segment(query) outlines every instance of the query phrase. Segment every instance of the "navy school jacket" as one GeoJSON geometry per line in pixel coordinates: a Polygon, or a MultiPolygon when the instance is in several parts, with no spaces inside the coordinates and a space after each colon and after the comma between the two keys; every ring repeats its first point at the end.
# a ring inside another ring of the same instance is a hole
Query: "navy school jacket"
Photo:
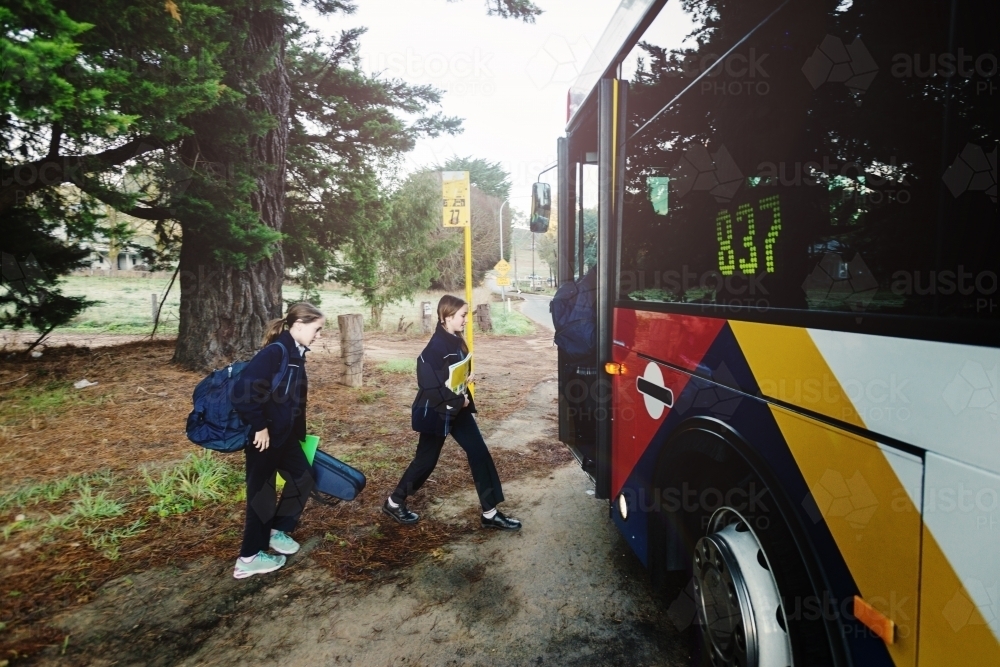
{"type": "Polygon", "coordinates": [[[304,355],[300,354],[292,335],[286,329],[277,339],[288,352],[288,366],[273,394],[269,391],[273,378],[280,368],[282,356],[280,348],[274,345],[266,346],[257,353],[242,372],[238,388],[234,390],[233,405],[244,421],[252,426],[253,434],[267,427],[272,447],[281,446],[290,441],[294,444],[305,439],[306,431],[305,414],[308,388],[304,355]]]}
{"type": "Polygon", "coordinates": [[[425,348],[416,360],[418,391],[412,407],[412,427],[414,431],[442,436],[448,435],[455,417],[461,412],[475,413],[476,409],[471,396],[469,406],[463,409],[465,396],[453,393],[446,385],[449,372],[449,366],[464,359],[466,355],[462,350],[462,341],[458,336],[447,332],[439,323],[436,330],[425,348]]]}

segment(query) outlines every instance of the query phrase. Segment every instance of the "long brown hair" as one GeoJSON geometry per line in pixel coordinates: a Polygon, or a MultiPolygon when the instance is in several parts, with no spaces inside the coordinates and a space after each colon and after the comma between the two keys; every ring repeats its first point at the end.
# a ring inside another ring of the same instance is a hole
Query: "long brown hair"
{"type": "Polygon", "coordinates": [[[300,302],[291,306],[284,318],[274,320],[268,323],[265,333],[264,340],[262,345],[265,346],[275,341],[285,329],[289,329],[295,322],[300,320],[305,323],[310,323],[325,318],[324,314],[317,308],[311,304],[306,302],[300,302]]]}
{"type": "MultiPolygon", "coordinates": [[[[467,304],[463,299],[445,293],[440,299],[437,308],[437,312],[439,321],[439,325],[443,326],[445,319],[452,316],[467,304]]],[[[457,335],[461,342],[461,346],[464,353],[468,355],[468,347],[463,334],[458,331],[457,335]]]]}

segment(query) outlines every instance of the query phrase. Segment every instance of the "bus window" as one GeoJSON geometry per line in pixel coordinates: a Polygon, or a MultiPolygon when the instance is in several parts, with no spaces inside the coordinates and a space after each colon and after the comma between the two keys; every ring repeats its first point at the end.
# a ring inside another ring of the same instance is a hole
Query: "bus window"
{"type": "Polygon", "coordinates": [[[996,40],[972,6],[959,6],[952,25],[947,6],[929,2],[855,2],[850,7],[804,3],[781,3],[775,0],[752,0],[703,8],[701,4],[669,2],[621,66],[630,79],[619,300],[700,304],[703,308],[765,312],[788,309],[1000,320],[1000,242],[995,183],[1000,95],[985,93],[996,83],[996,40]],[[927,61],[927,53],[949,54],[949,43],[962,44],[967,66],[962,71],[950,60],[927,61]],[[670,10],[674,21],[659,25],[670,10]],[[908,54],[925,54],[923,63],[908,54]]]}
{"type": "Polygon", "coordinates": [[[581,277],[597,265],[598,210],[598,168],[596,164],[584,164],[579,165],[578,187],[576,219],[576,231],[574,247],[576,257],[580,258],[578,276],[581,277]]]}

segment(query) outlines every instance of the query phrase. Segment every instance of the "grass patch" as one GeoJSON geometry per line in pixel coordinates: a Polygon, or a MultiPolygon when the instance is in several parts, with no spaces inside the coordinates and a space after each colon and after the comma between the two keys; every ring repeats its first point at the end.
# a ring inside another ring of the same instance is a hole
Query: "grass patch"
{"type": "MultiPolygon", "coordinates": [[[[168,273],[152,277],[143,278],[135,277],[71,275],[61,281],[62,292],[68,296],[83,296],[96,303],[77,315],[68,325],[57,329],[55,333],[147,335],[152,331],[151,295],[156,294],[158,304],[170,281],[168,273]]],[[[315,304],[333,321],[328,324],[331,334],[336,335],[336,314],[359,313],[364,316],[365,330],[375,330],[370,321],[370,311],[357,294],[342,286],[327,285],[318,290],[319,302],[315,304]]],[[[443,292],[437,291],[419,291],[411,299],[387,305],[383,313],[381,331],[396,332],[401,318],[412,325],[408,332],[418,331],[422,315],[421,302],[428,301],[435,305],[443,292]]],[[[177,333],[179,321],[179,285],[175,283],[161,311],[158,334],[173,335],[177,333]]],[[[300,286],[287,282],[283,288],[285,297],[294,301],[303,297],[300,286]]],[[[489,298],[488,289],[481,287],[475,289],[474,302],[483,303],[489,298]]]]}
{"type": "Polygon", "coordinates": [[[111,488],[115,480],[110,472],[104,471],[88,475],[75,475],[46,483],[26,486],[2,498],[5,507],[60,501],[70,491],[77,490],[77,497],[70,502],[63,513],[58,514],[48,511],[48,520],[41,520],[19,516],[0,531],[5,542],[16,532],[40,530],[40,539],[43,544],[50,543],[72,531],[77,531],[96,550],[109,560],[117,560],[120,556],[120,541],[138,535],[147,523],[142,516],[125,525],[114,525],[117,518],[128,519],[124,516],[130,511],[129,504],[111,495],[111,488]],[[109,487],[95,491],[95,485],[109,487]]]}
{"type": "Polygon", "coordinates": [[[73,388],[71,384],[60,382],[48,382],[40,387],[20,387],[6,392],[0,399],[0,424],[13,425],[23,422],[28,422],[41,416],[52,416],[73,405],[85,403],[90,398],[81,394],[81,390],[73,388]]]}
{"type": "Polygon", "coordinates": [[[113,481],[113,474],[109,471],[101,471],[85,475],[72,475],[48,482],[26,485],[8,494],[0,495],[0,512],[12,506],[22,508],[32,505],[36,505],[42,502],[56,502],[63,498],[68,492],[90,485],[110,486],[113,481]]]}
{"type": "Polygon", "coordinates": [[[416,362],[412,359],[396,359],[384,362],[377,365],[378,369],[386,373],[397,374],[414,374],[416,370],[416,362]]]}
{"type": "Polygon", "coordinates": [[[80,488],[79,498],[73,502],[72,515],[83,521],[95,521],[120,516],[126,512],[126,504],[109,497],[105,489],[94,494],[89,484],[83,484],[80,488]]]}
{"type": "Polygon", "coordinates": [[[534,324],[525,316],[515,311],[507,312],[503,303],[492,303],[490,312],[493,328],[493,333],[498,335],[525,336],[534,333],[534,324]]]}
{"type": "Polygon", "coordinates": [[[123,539],[135,537],[142,533],[146,525],[146,520],[141,517],[129,524],[105,530],[101,530],[89,527],[83,530],[83,534],[94,549],[100,552],[103,556],[112,561],[116,561],[120,556],[120,544],[123,539]]]}
{"type": "Polygon", "coordinates": [[[358,402],[365,404],[370,404],[374,403],[379,399],[384,397],[388,394],[383,390],[376,390],[372,392],[364,391],[360,391],[358,395],[358,402]]]}
{"type": "Polygon", "coordinates": [[[230,498],[235,499],[244,482],[243,477],[239,471],[213,455],[210,450],[203,453],[189,454],[184,461],[154,477],[147,470],[143,470],[143,475],[146,481],[147,489],[153,501],[147,511],[162,517],[185,513],[213,502],[218,502],[230,498]]]}

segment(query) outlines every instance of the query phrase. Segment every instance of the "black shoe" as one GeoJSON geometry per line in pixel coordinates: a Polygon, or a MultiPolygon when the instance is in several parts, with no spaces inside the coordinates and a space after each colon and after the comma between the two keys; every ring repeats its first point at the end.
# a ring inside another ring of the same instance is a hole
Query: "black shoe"
{"type": "Polygon", "coordinates": [[[419,515],[407,509],[405,503],[401,503],[395,508],[389,505],[388,499],[382,506],[382,512],[389,516],[399,523],[405,525],[410,525],[416,523],[419,519],[419,515]]]}
{"type": "Polygon", "coordinates": [[[522,525],[519,520],[507,517],[498,510],[490,520],[481,515],[481,527],[486,528],[495,528],[505,530],[519,530],[522,525]]]}

